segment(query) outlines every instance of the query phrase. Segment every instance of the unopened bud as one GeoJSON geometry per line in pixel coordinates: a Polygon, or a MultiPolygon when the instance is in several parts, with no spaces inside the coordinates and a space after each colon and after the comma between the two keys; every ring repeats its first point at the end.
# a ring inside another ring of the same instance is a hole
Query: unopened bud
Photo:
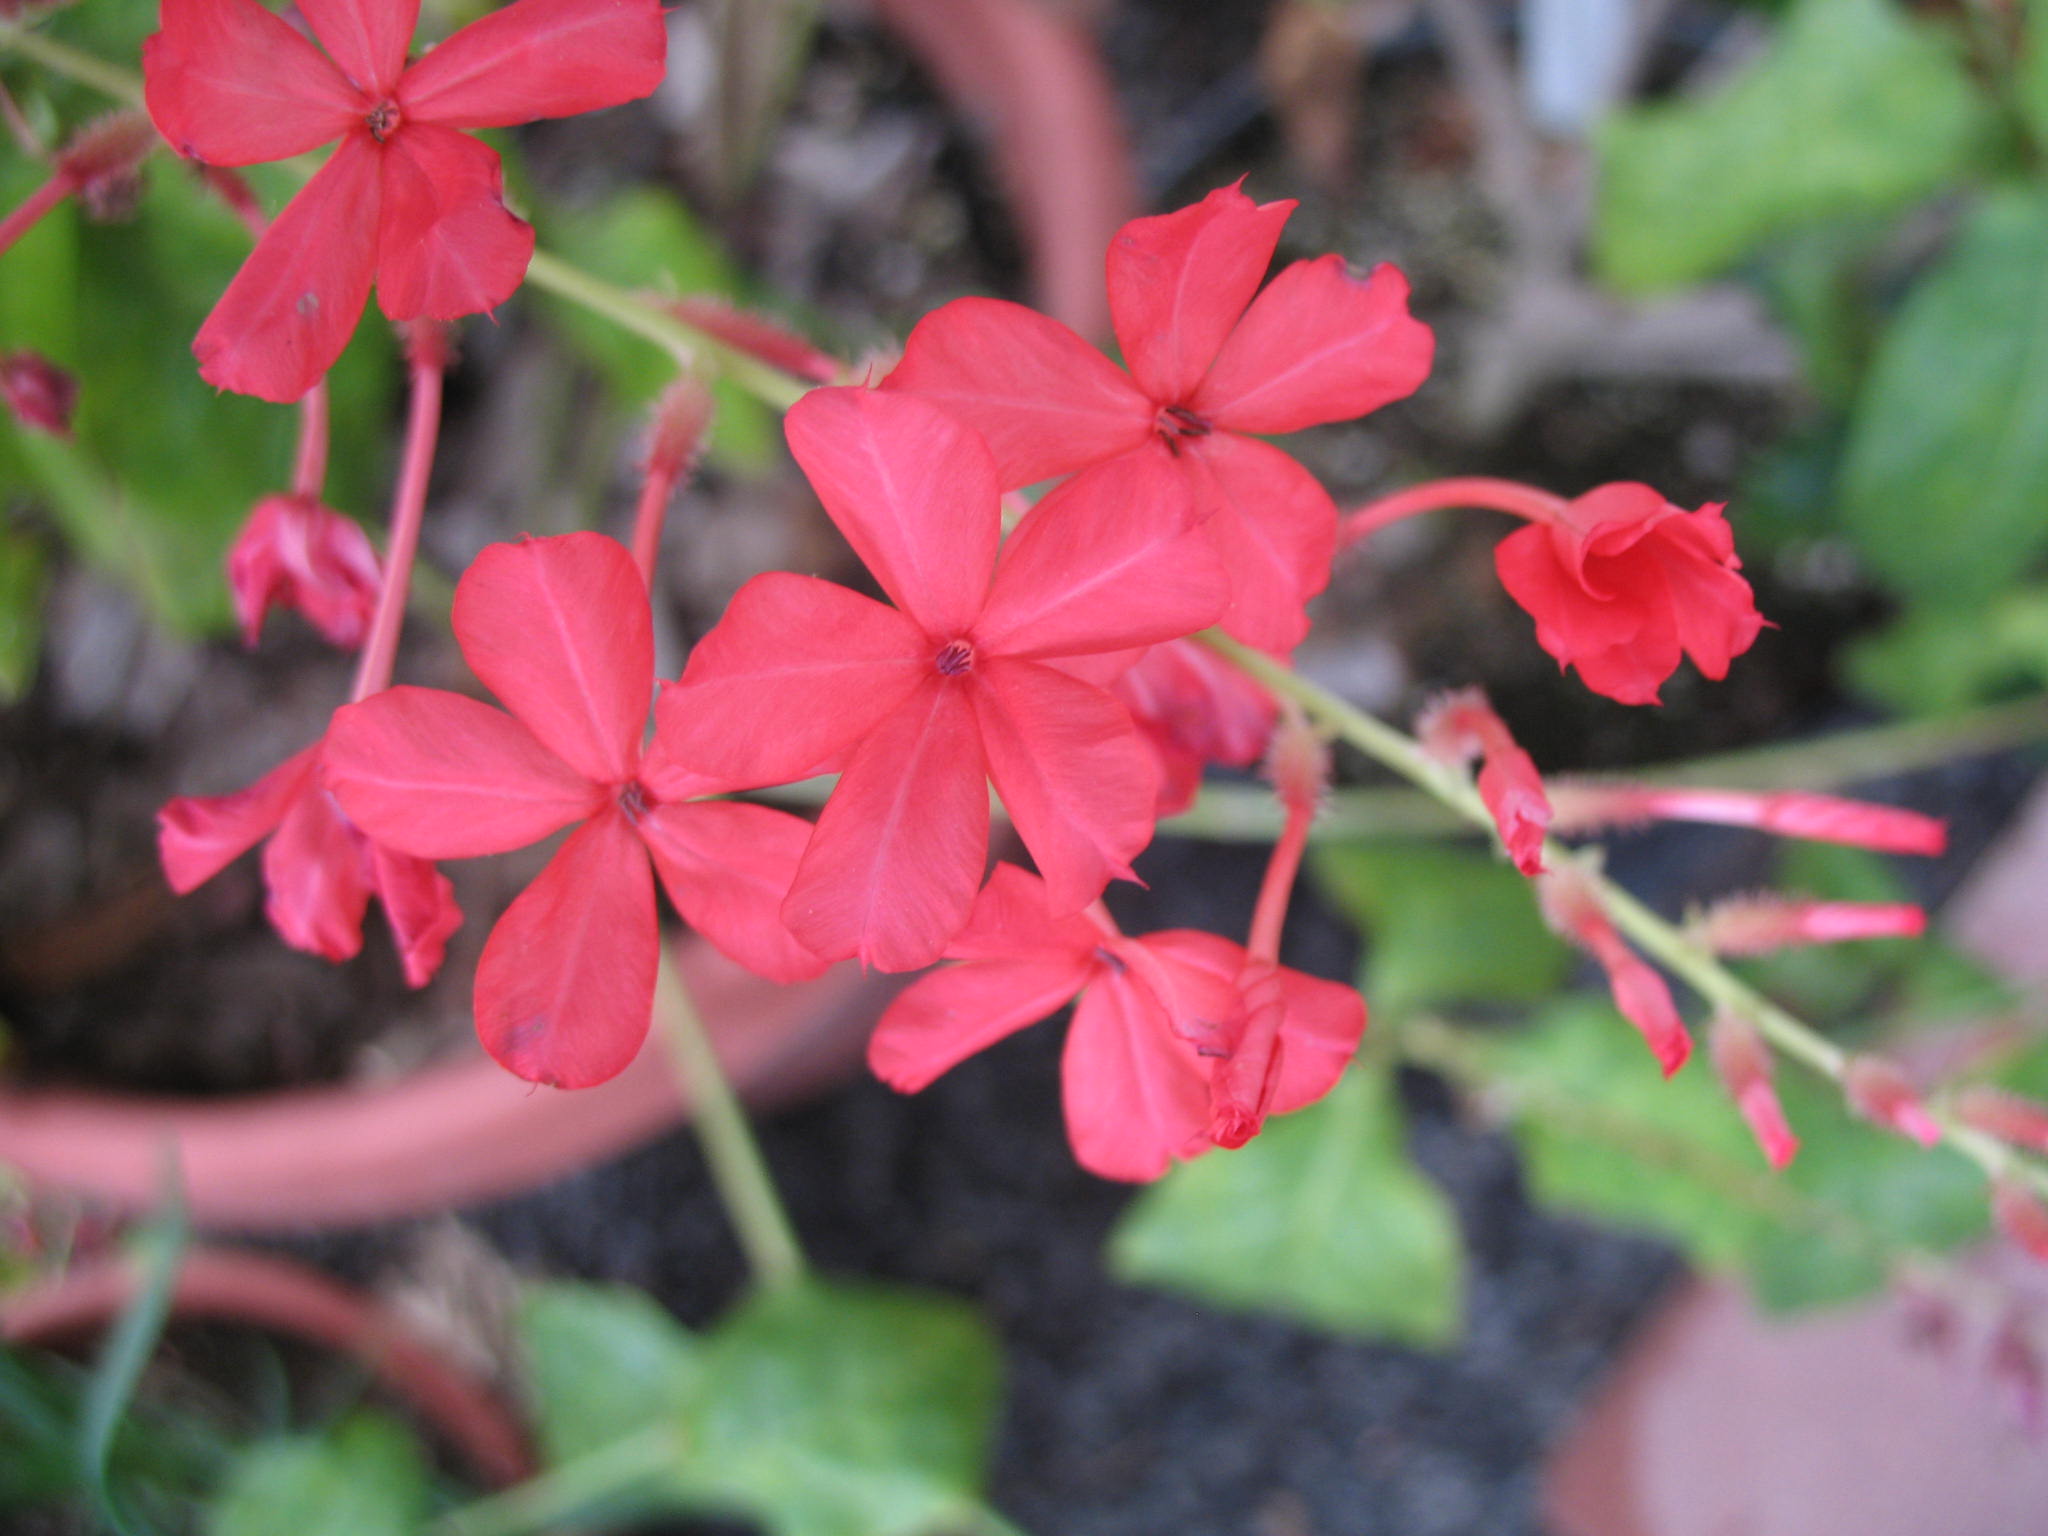
{"type": "Polygon", "coordinates": [[[1710,1053],[1718,1074],[1772,1167],[1782,1170],[1791,1162],[1800,1143],[1788,1125],[1772,1081],[1772,1063],[1767,1047],[1753,1025],[1741,1016],[1724,1011],[1715,1017],[1710,1036],[1710,1053]]]}
{"type": "Polygon", "coordinates": [[[137,112],[117,112],[86,126],[56,157],[56,169],[70,184],[90,217],[103,223],[131,216],[140,198],[140,165],[160,140],[149,118],[137,112]]]}
{"type": "Polygon", "coordinates": [[[1827,796],[1794,792],[1767,793],[1568,780],[1552,786],[1551,797],[1558,831],[1583,832],[1662,819],[1748,827],[1782,836],[1859,846],[1879,851],[1934,856],[1947,846],[1944,821],[1899,808],[1827,796]]]}
{"type": "Polygon", "coordinates": [[[2048,1211],[2033,1193],[2011,1178],[2000,1178],[1992,1186],[1992,1211],[2000,1230],[2020,1248],[2038,1261],[2048,1264],[2048,1211]]]}
{"type": "Polygon", "coordinates": [[[75,377],[38,353],[26,350],[0,355],[0,396],[15,419],[25,426],[59,438],[69,439],[79,389],[75,377]]]}
{"type": "Polygon", "coordinates": [[[797,377],[818,384],[831,384],[845,372],[840,362],[786,328],[757,314],[737,309],[719,300],[700,296],[671,299],[668,306],[679,319],[735,351],[748,355],[797,377]]]}
{"type": "Polygon", "coordinates": [[[1902,903],[1814,902],[1766,895],[1733,899],[1716,904],[1692,926],[1695,939],[1704,947],[1723,955],[1759,955],[1790,947],[1879,938],[1917,936],[1925,932],[1925,912],[1915,905],[1902,903]]]}
{"type": "Polygon", "coordinates": [[[1851,1059],[1844,1072],[1843,1089],[1850,1107],[1861,1117],[1930,1148],[1944,1139],[1940,1125],[1933,1120],[1903,1073],[1896,1065],[1881,1057],[1864,1055],[1851,1059]]]}
{"type": "Polygon", "coordinates": [[[714,400],[708,388],[697,378],[685,376],[673,382],[657,401],[650,424],[642,468],[649,477],[660,477],[672,485],[689,477],[702,453],[714,409],[714,400]]]}
{"type": "Polygon", "coordinates": [[[1297,713],[1289,710],[1281,715],[1270,739],[1264,772],[1284,807],[1297,814],[1313,814],[1319,805],[1331,774],[1330,752],[1324,738],[1297,713]]]}
{"type": "Polygon", "coordinates": [[[1425,709],[1416,726],[1423,750],[1445,763],[1463,764],[1475,757],[1482,759],[1476,786],[1512,861],[1523,874],[1532,877],[1543,872],[1543,843],[1552,819],[1551,804],[1533,760],[1516,743],[1506,725],[1479,689],[1462,689],[1444,696],[1425,709]]]}
{"type": "Polygon", "coordinates": [[[1963,1123],[2013,1145],[2048,1154],[2048,1106],[2005,1090],[1980,1086],[1962,1090],[1953,1100],[1955,1113],[1963,1123]]]}
{"type": "Polygon", "coordinates": [[[1539,875],[1536,882],[1541,910],[1553,930],[1589,951],[1606,971],[1615,1005],[1645,1038],[1667,1079],[1677,1072],[1690,1056],[1691,1040],[1663,978],[1628,947],[1599,902],[1596,892],[1574,867],[1539,875]]]}

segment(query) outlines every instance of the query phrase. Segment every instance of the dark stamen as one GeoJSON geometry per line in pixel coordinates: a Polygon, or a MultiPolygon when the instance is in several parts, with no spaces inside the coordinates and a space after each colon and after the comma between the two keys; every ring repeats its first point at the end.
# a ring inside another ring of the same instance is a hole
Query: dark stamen
{"type": "Polygon", "coordinates": [[[956,639],[947,643],[937,654],[935,665],[939,673],[948,677],[960,675],[970,670],[974,664],[975,654],[971,645],[966,640],[956,639]]]}

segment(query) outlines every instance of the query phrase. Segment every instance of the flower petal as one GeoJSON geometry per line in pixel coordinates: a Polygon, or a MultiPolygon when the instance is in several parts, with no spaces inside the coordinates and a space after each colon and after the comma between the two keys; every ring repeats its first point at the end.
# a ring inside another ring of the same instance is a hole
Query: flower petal
{"type": "Polygon", "coordinates": [[[507,126],[603,109],[650,95],[665,72],[667,36],[659,0],[520,0],[465,26],[414,64],[401,83],[399,99],[408,119],[464,128],[507,126]]]}
{"type": "Polygon", "coordinates": [[[998,659],[980,668],[973,701],[990,773],[1014,824],[1045,880],[1050,906],[1057,913],[1075,912],[1096,898],[1111,878],[1135,878],[1128,863],[1152,839],[1158,767],[1123,707],[1101,690],[1039,663],[998,659]]]}
{"type": "Polygon", "coordinates": [[[973,905],[968,921],[945,950],[948,960],[1047,959],[1065,956],[1090,957],[1107,936],[1090,917],[1079,913],[1056,914],[1050,905],[1043,878],[1008,862],[999,862],[973,905]]]}
{"type": "Polygon", "coordinates": [[[363,643],[383,581],[376,556],[361,525],[303,495],[273,495],[261,499],[230,549],[227,564],[229,587],[246,646],[256,645],[268,610],[274,606],[297,608],[331,645],[351,650],[363,643]]]}
{"type": "Polygon", "coordinates": [[[706,801],[658,805],[640,820],[639,831],[652,854],[662,885],[685,920],[730,958],[772,981],[788,983],[819,975],[829,964],[795,939],[780,914],[813,828],[801,818],[766,807],[736,802],[706,801]]]}
{"type": "Polygon", "coordinates": [[[1001,534],[999,493],[989,452],[975,432],[924,399],[857,387],[814,389],[789,410],[785,427],[790,447],[834,522],[898,608],[939,640],[965,633],[984,604],[1001,534]]]}
{"type": "Polygon", "coordinates": [[[1091,985],[1076,1008],[1063,1053],[1062,1090],[1068,1135],[1079,1163],[1100,1177],[1135,1182],[1158,1179],[1174,1159],[1194,1156],[1207,1146],[1203,1136],[1210,1118],[1207,1075],[1191,1047],[1175,1036],[1159,1004],[1146,989],[1112,976],[1091,985]]]}
{"type": "Polygon", "coordinates": [[[1202,440],[1182,458],[1196,482],[1198,500],[1212,510],[1206,528],[1232,583],[1231,605],[1221,621],[1224,630],[1247,644],[1276,656],[1290,651],[1307,634],[1309,622],[1303,605],[1327,586],[1335,551],[1337,520],[1335,506],[1318,482],[1296,461],[1276,447],[1251,439],[1220,433],[1202,440]]]}
{"type": "Polygon", "coordinates": [[[176,797],[158,811],[159,857],[170,887],[181,896],[197,888],[276,828],[316,768],[322,744],[315,742],[240,791],[214,797],[176,797]]]}
{"type": "Polygon", "coordinates": [[[981,433],[994,457],[1002,490],[1009,490],[1072,471],[1134,449],[1150,438],[1157,408],[1125,374],[1064,325],[1014,302],[966,297],[943,305],[920,320],[907,339],[902,363],[883,381],[883,390],[916,395],[933,402],[981,433]]]}
{"type": "Polygon", "coordinates": [[[903,1093],[917,1092],[963,1060],[1064,1007],[1087,982],[1094,967],[1085,956],[1058,958],[977,961],[944,967],[918,979],[889,1005],[871,1037],[868,1052],[869,1066],[881,1080],[903,1093]]]}
{"type": "Polygon", "coordinates": [[[372,887],[367,840],[350,824],[332,798],[320,786],[316,775],[288,808],[278,828],[264,848],[262,863],[267,892],[266,917],[289,946],[337,962],[352,958],[361,950],[361,926],[372,887]]]}
{"type": "Polygon", "coordinates": [[[1270,1113],[1287,1114],[1323,1098],[1335,1085],[1354,1056],[1367,1025],[1366,1002],[1355,988],[1283,967],[1279,971],[1286,1015],[1281,1030],[1281,1061],[1270,1113]]]}
{"type": "Polygon", "coordinates": [[[1431,331],[1408,314],[1408,282],[1396,268],[1382,263],[1364,282],[1350,275],[1342,258],[1333,254],[1289,266],[1257,297],[1227,341],[1189,406],[1225,430],[1261,434],[1296,431],[1312,425],[1353,419],[1414,392],[1427,377],[1435,348],[1431,331]]]}
{"type": "Polygon", "coordinates": [[[419,0],[296,0],[299,10],[334,61],[360,91],[376,100],[388,97],[400,79],[418,20],[419,0]]]}
{"type": "Polygon", "coordinates": [[[452,614],[453,628],[469,666],[540,742],[590,781],[618,784],[634,773],[651,702],[653,683],[653,646],[648,592],[628,552],[614,539],[593,533],[576,533],[486,547],[458,583],[452,614]]]}
{"type": "Polygon", "coordinates": [[[967,688],[933,681],[878,726],[851,758],[817,825],[782,912],[799,939],[827,959],[852,957],[884,971],[914,970],[937,960],[969,914],[987,853],[989,814],[986,765],[967,688]]]}
{"type": "Polygon", "coordinates": [[[1292,199],[1257,205],[1234,184],[1213,191],[1199,203],[1168,214],[1138,219],[1126,224],[1112,242],[1107,257],[1107,282],[1114,327],[1127,365],[1142,391],[1161,403],[1181,403],[1192,394],[1265,277],[1283,226],[1297,205],[1292,199]]]}
{"type": "Polygon", "coordinates": [[[377,292],[381,309],[392,320],[426,318],[447,320],[492,310],[512,295],[524,277],[534,249],[534,230],[504,207],[501,163],[496,151],[475,138],[435,124],[412,124],[393,134],[384,146],[384,198],[378,240],[377,292]]]}
{"type": "Polygon", "coordinates": [[[463,916],[453,897],[453,886],[431,861],[396,852],[371,839],[368,844],[374,890],[385,912],[408,986],[424,987],[439,970],[448,940],[460,926],[463,916]]]}
{"type": "Polygon", "coordinates": [[[1208,538],[1195,525],[1195,504],[1186,477],[1161,448],[1151,447],[1083,471],[1051,492],[1023,519],[1006,543],[985,610],[975,629],[977,643],[990,652],[1032,658],[1118,651],[1184,637],[1217,621],[1229,600],[1230,584],[1208,538]]]}
{"type": "Polygon", "coordinates": [[[605,802],[604,792],[543,747],[520,721],[479,701],[444,691],[405,686],[390,689],[338,711],[328,736],[324,764],[326,783],[364,833],[400,852],[431,859],[476,857],[523,847],[597,811],[605,802]]]}
{"type": "Polygon", "coordinates": [[[160,30],[145,40],[142,51],[146,108],[158,129],[178,154],[214,165],[239,166],[296,156],[341,136],[361,120],[358,99],[339,70],[287,22],[254,0],[163,0],[160,30]]]}
{"type": "Polygon", "coordinates": [[[752,579],[736,593],[719,623],[698,642],[678,683],[664,685],[656,705],[656,737],[643,768],[643,779],[662,799],[782,783],[816,773],[826,760],[869,733],[933,673],[923,635],[911,621],[882,603],[813,577],[773,571],[752,579]]]}
{"type": "Polygon", "coordinates": [[[486,1050],[517,1077],[562,1088],[590,1087],[618,1075],[636,1056],[650,1024],[658,951],[653,882],[648,857],[623,815],[607,811],[573,833],[538,877],[512,903],[491,933],[477,967],[475,999],[476,1028],[486,1050]]]}
{"type": "Polygon", "coordinates": [[[203,378],[217,387],[283,404],[298,400],[323,376],[344,350],[366,301],[376,262],[382,152],[366,132],[352,132],[266,231],[197,334],[193,348],[203,378]]]}

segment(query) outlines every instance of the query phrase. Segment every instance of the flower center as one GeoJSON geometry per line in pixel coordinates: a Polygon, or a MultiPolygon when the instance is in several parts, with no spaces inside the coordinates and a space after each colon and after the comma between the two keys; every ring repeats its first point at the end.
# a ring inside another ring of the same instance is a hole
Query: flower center
{"type": "Polygon", "coordinates": [[[1155,417],[1155,428],[1170,452],[1178,456],[1182,440],[1208,436],[1213,429],[1209,421],[1186,407],[1175,405],[1162,408],[1155,417]]]}
{"type": "Polygon", "coordinates": [[[936,655],[934,664],[939,674],[949,677],[959,676],[971,670],[975,661],[975,650],[967,640],[955,638],[946,643],[936,655]]]}
{"type": "Polygon", "coordinates": [[[617,803],[629,822],[637,825],[654,805],[653,797],[636,778],[627,782],[618,790],[617,803]]]}
{"type": "Polygon", "coordinates": [[[398,102],[387,98],[372,108],[365,116],[365,122],[373,139],[381,144],[401,125],[402,117],[398,102]]]}

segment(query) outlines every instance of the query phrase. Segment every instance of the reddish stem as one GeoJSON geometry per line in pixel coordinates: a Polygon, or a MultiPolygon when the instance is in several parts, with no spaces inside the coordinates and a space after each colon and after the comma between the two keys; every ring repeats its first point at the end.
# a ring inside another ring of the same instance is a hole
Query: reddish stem
{"type": "Polygon", "coordinates": [[[445,346],[424,343],[411,346],[411,395],[402,462],[391,515],[382,589],[351,694],[356,702],[388,686],[391,677],[435,452],[441,413],[443,373],[447,362],[445,346]]]}
{"type": "MultiPolygon", "coordinates": [[[[179,1319],[214,1318],[263,1327],[354,1356],[446,1436],[490,1486],[509,1486],[533,1474],[533,1458],[519,1421],[485,1386],[414,1334],[403,1322],[367,1297],[293,1261],[276,1256],[200,1246],[184,1254],[173,1290],[172,1311],[179,1319]]],[[[127,1259],[116,1258],[87,1265],[0,1301],[0,1337],[14,1344],[45,1344],[104,1329],[127,1308],[144,1279],[127,1259]]]]}
{"type": "Polygon", "coordinates": [[[1280,939],[1298,870],[1307,844],[1316,806],[1287,796],[1285,822],[1271,854],[1258,897],[1246,945],[1251,957],[1277,962],[1280,939]]]}
{"type": "Polygon", "coordinates": [[[300,402],[300,430],[292,482],[294,494],[307,501],[318,502],[324,487],[329,447],[329,394],[324,378],[300,402]]]}
{"type": "Polygon", "coordinates": [[[658,461],[648,465],[635,515],[632,545],[633,558],[649,590],[653,590],[657,560],[666,511],[683,467],[680,463],[658,461]]]}
{"type": "Polygon", "coordinates": [[[60,171],[49,179],[0,222],[0,253],[4,253],[76,189],[76,179],[69,174],[60,171]]]}
{"type": "Polygon", "coordinates": [[[1564,513],[1568,502],[1562,497],[1513,481],[1488,477],[1456,477],[1417,484],[1377,500],[1346,515],[1341,521],[1337,548],[1341,550],[1354,546],[1390,524],[1426,512],[1457,507],[1475,507],[1497,511],[1539,522],[1557,521],[1564,513]]]}

